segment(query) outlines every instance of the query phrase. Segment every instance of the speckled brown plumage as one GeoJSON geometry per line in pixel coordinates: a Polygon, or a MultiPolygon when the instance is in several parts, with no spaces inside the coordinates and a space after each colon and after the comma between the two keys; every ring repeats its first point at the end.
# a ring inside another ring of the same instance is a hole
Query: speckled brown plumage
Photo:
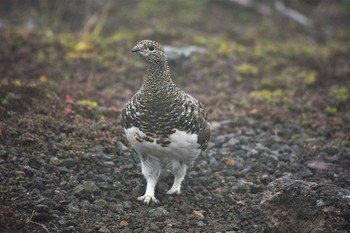
{"type": "Polygon", "coordinates": [[[196,99],[179,89],[172,81],[166,56],[162,47],[155,41],[145,40],[138,43],[131,51],[139,54],[146,64],[146,78],[141,88],[127,103],[122,113],[122,125],[129,141],[139,155],[143,174],[147,180],[147,186],[145,194],[137,199],[147,203],[151,201],[157,202],[154,193],[158,178],[163,167],[170,168],[175,176],[174,183],[168,193],[169,194],[180,193],[181,183],[185,176],[188,164],[192,163],[198,156],[200,152],[206,149],[210,136],[209,125],[207,121],[207,114],[202,104],[196,99]]]}
{"type": "MultiPolygon", "coordinates": [[[[155,56],[141,54],[141,57],[146,61],[147,65],[146,79],[140,90],[129,101],[124,109],[122,116],[122,125],[125,129],[133,126],[137,127],[146,134],[146,137],[138,137],[138,140],[155,141],[163,146],[167,146],[170,142],[167,139],[176,129],[188,132],[189,134],[198,133],[198,142],[199,146],[202,150],[206,149],[210,136],[209,126],[207,122],[207,114],[203,106],[200,102],[184,92],[175,85],[171,79],[169,67],[162,47],[156,42],[147,40],[138,45],[147,51],[150,46],[154,48],[155,56]]],[[[135,52],[139,51],[137,48],[135,52]]]]}

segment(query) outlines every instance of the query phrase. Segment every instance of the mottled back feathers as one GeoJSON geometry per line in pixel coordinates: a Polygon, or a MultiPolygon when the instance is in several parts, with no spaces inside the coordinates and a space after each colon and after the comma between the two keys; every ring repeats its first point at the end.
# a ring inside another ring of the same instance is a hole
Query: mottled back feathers
{"type": "Polygon", "coordinates": [[[142,87],[128,102],[122,113],[122,126],[126,129],[134,126],[140,129],[145,135],[136,135],[135,139],[140,142],[145,141],[159,143],[162,147],[166,147],[171,143],[169,136],[177,130],[185,131],[189,134],[198,134],[198,148],[205,150],[207,146],[210,136],[209,125],[207,122],[207,114],[202,104],[196,99],[179,89],[171,80],[169,68],[163,48],[156,42],[148,40],[144,40],[137,44],[132,50],[140,55],[147,65],[146,78],[142,87]]]}

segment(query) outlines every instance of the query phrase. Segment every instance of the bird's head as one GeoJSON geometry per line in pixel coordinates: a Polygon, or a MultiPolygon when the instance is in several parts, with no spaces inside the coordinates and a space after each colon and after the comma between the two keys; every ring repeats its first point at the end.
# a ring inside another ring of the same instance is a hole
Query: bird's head
{"type": "Polygon", "coordinates": [[[145,62],[151,64],[158,63],[162,63],[166,62],[167,58],[163,48],[160,44],[154,41],[150,40],[142,40],[135,46],[130,50],[140,55],[145,62]]]}

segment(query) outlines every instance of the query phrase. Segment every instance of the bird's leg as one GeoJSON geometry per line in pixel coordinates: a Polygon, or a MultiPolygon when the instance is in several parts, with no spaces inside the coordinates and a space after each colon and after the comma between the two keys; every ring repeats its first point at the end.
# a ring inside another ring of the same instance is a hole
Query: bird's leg
{"type": "Polygon", "coordinates": [[[155,198],[155,189],[159,176],[161,172],[161,166],[159,162],[159,161],[149,158],[145,159],[142,157],[140,157],[141,159],[142,174],[144,175],[147,181],[147,185],[145,194],[142,196],[138,197],[138,200],[142,201],[145,203],[149,204],[150,200],[156,203],[159,201],[155,198]]]}
{"type": "Polygon", "coordinates": [[[181,184],[186,174],[187,169],[187,165],[184,164],[178,161],[173,161],[173,168],[172,168],[174,176],[174,182],[171,188],[167,193],[168,194],[172,194],[177,193],[175,194],[180,194],[181,190],[181,184]]]}

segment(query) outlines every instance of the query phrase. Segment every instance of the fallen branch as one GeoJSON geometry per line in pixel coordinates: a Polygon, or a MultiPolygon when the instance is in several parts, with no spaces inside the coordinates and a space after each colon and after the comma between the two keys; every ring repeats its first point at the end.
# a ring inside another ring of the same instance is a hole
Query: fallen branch
{"type": "Polygon", "coordinates": [[[279,1],[275,1],[274,8],[268,5],[269,4],[260,3],[254,0],[224,0],[224,1],[232,3],[241,7],[252,9],[257,12],[263,15],[271,15],[275,9],[276,12],[300,24],[305,27],[309,27],[313,25],[312,24],[311,20],[304,15],[298,11],[292,8],[285,6],[283,2],[279,1]]]}
{"type": "Polygon", "coordinates": [[[308,27],[312,26],[312,24],[310,20],[305,16],[299,12],[291,8],[285,6],[283,2],[279,1],[276,1],[275,4],[275,8],[279,13],[296,22],[306,27],[308,27]]]}
{"type": "Polygon", "coordinates": [[[29,219],[27,220],[27,224],[32,224],[37,225],[41,227],[48,233],[50,233],[50,232],[45,225],[34,221],[32,221],[32,219],[34,215],[35,211],[33,211],[29,219]]]}

